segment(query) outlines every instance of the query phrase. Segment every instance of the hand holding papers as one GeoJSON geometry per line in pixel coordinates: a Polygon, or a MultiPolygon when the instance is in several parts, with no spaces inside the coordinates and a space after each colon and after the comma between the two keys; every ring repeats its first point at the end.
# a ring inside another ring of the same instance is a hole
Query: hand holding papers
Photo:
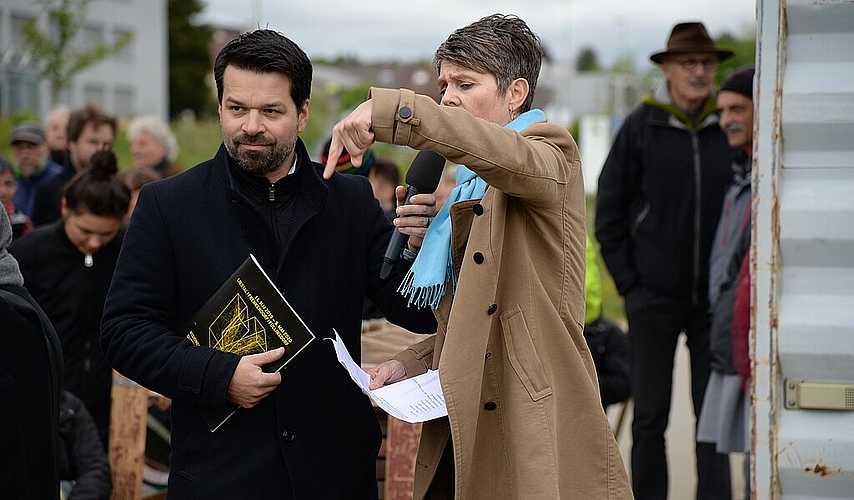
{"type": "Polygon", "coordinates": [[[335,331],[335,339],[327,339],[332,340],[338,360],[345,368],[352,379],[374,403],[395,418],[411,423],[421,422],[441,417],[447,415],[447,409],[440,385],[437,371],[431,370],[424,374],[381,387],[375,390],[369,390],[370,375],[363,371],[350,355],[339,335],[335,331]]]}

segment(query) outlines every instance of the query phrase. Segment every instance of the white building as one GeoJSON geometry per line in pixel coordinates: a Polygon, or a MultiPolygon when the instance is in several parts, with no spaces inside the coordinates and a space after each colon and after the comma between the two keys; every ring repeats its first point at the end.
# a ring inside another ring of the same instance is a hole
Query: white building
{"type": "Polygon", "coordinates": [[[549,99],[542,106],[550,120],[568,126],[578,122],[578,142],[584,171],[585,189],[588,195],[596,195],[597,180],[611,147],[612,141],[624,119],[640,102],[643,95],[649,90],[640,75],[592,71],[579,72],[569,63],[549,63],[543,65],[538,84],[538,93],[545,88],[549,93],[549,99]]]}
{"type": "MultiPolygon", "coordinates": [[[[69,87],[60,94],[59,103],[75,108],[91,103],[120,118],[149,113],[167,120],[169,103],[168,86],[168,21],[166,0],[93,0],[88,5],[84,23],[74,43],[82,47],[91,47],[100,42],[113,42],[129,32],[133,40],[121,51],[91,66],[75,76],[69,87]]],[[[32,0],[3,0],[0,4],[0,116],[11,112],[27,110],[42,117],[51,108],[49,83],[41,79],[32,59],[30,50],[24,45],[22,28],[27,21],[35,19],[43,32],[49,28],[48,16],[43,5],[32,0]]]]}

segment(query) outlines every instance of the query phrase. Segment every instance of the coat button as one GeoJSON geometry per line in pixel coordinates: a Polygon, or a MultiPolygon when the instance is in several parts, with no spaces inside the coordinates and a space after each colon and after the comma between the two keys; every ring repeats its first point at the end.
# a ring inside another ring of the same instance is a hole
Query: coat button
{"type": "Polygon", "coordinates": [[[399,109],[399,117],[404,120],[405,120],[409,119],[412,115],[412,111],[411,110],[408,106],[405,106],[399,109]]]}
{"type": "Polygon", "coordinates": [[[481,264],[484,262],[484,258],[483,254],[479,252],[475,252],[473,255],[473,259],[476,264],[481,264]]]}
{"type": "Polygon", "coordinates": [[[283,431],[282,436],[285,441],[292,442],[295,438],[295,434],[290,430],[287,429],[283,431]]]}
{"type": "Polygon", "coordinates": [[[488,411],[492,411],[496,409],[497,408],[497,404],[494,402],[488,402],[484,404],[484,409],[488,411]]]}
{"type": "Polygon", "coordinates": [[[486,358],[487,360],[491,357],[492,353],[491,352],[487,352],[485,356],[485,360],[486,358]]]}
{"type": "Polygon", "coordinates": [[[472,207],[473,212],[476,216],[480,216],[484,213],[484,209],[483,206],[479,202],[472,207]]]}
{"type": "Polygon", "coordinates": [[[489,306],[488,311],[487,311],[489,315],[493,315],[497,310],[498,309],[498,305],[494,303],[489,306]]]}

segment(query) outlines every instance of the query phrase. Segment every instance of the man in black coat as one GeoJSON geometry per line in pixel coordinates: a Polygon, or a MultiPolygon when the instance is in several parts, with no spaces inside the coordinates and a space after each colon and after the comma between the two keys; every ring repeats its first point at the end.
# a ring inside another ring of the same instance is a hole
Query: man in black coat
{"type": "MultiPolygon", "coordinates": [[[[651,55],[650,59],[661,66],[666,82],[626,118],[614,142],[599,178],[596,211],[596,236],[601,245],[601,253],[620,294],[624,296],[629,335],[630,370],[634,413],[632,423],[632,488],[637,500],[667,498],[668,477],[665,436],[670,410],[674,355],[679,337],[684,331],[691,358],[692,401],[695,415],[699,415],[710,370],[708,306],[707,298],[709,254],[724,194],[731,177],[729,163],[732,152],[718,124],[714,90],[714,76],[719,62],[733,56],[731,51],[719,49],[701,22],[687,22],[674,25],[665,50],[651,55]]],[[[696,445],[697,500],[730,499],[729,459],[704,442],[696,445]]]]}
{"type": "MultiPolygon", "coordinates": [[[[392,229],[364,177],[337,174],[327,181],[321,177],[322,165],[312,163],[299,135],[307,120],[312,66],[302,49],[277,32],[260,29],[235,38],[219,53],[214,68],[224,142],[214,158],[176,176],[143,187],[126,236],[104,313],[101,344],[109,361],[120,373],[172,399],[172,452],[168,494],[170,498],[239,498],[322,499],[377,498],[375,462],[382,436],[372,406],[337,361],[330,339],[335,328],[357,362],[359,358],[362,297],[369,296],[389,320],[416,332],[431,333],[437,328],[432,313],[409,308],[396,290],[410,263],[404,259],[387,282],[378,277],[392,229]],[[260,366],[282,355],[274,351],[241,357],[192,344],[179,333],[198,309],[251,252],[317,338],[279,373],[262,373],[260,366]],[[212,434],[200,415],[202,408],[224,408],[232,402],[242,407],[212,434]]],[[[410,251],[419,247],[427,218],[435,214],[433,195],[419,195],[399,211],[403,216],[400,230],[409,236],[410,251]]]]}

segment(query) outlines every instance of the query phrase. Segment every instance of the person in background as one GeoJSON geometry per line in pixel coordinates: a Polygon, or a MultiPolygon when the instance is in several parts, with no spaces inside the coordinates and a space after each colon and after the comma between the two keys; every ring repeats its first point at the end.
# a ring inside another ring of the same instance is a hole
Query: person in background
{"type": "MultiPolygon", "coordinates": [[[[684,332],[691,362],[691,392],[694,414],[699,416],[710,370],[708,301],[707,295],[709,254],[724,194],[732,176],[729,166],[731,151],[717,121],[714,81],[717,64],[734,53],[717,47],[701,22],[685,22],[674,25],[665,50],[649,56],[652,61],[660,65],[666,81],[624,120],[599,177],[595,225],[601,253],[625,305],[628,329],[633,406],[632,435],[632,490],[638,500],[667,498],[668,492],[668,470],[665,436],[671,404],[674,357],[679,336],[684,332]]],[[[731,496],[728,457],[716,453],[713,445],[696,444],[697,499],[727,499],[731,496]]]]}
{"type": "MultiPolygon", "coordinates": [[[[379,203],[389,221],[393,221],[397,216],[396,211],[397,202],[396,189],[400,182],[400,173],[397,165],[389,159],[376,155],[367,174],[374,196],[379,203]]],[[[376,319],[384,317],[379,309],[370,299],[366,297],[363,306],[362,319],[376,319]]]]}
{"type": "Polygon", "coordinates": [[[17,167],[15,173],[17,180],[17,189],[13,199],[15,206],[25,214],[31,217],[33,212],[37,188],[61,174],[63,168],[51,160],[46,142],[46,136],[44,131],[40,126],[32,124],[22,124],[12,129],[10,136],[17,167]]]}
{"type": "Polygon", "coordinates": [[[422,248],[405,252],[402,260],[415,259],[400,291],[418,308],[433,309],[440,326],[437,333],[369,371],[372,389],[437,368],[449,416],[423,422],[415,475],[414,498],[499,499],[631,499],[627,476],[609,423],[601,407],[595,368],[583,339],[585,260],[585,199],[580,158],[575,141],[564,126],[547,122],[542,111],[531,108],[544,52],[540,39],[519,17],[493,14],[455,31],[439,46],[433,58],[442,104],[406,89],[371,88],[370,97],[335,126],[325,176],[332,176],[338,155],[345,147],[356,165],[362,153],[376,141],[432,150],[452,162],[465,164],[457,169],[457,185],[434,221],[425,216],[422,221],[426,234],[422,248]]]}
{"type": "Polygon", "coordinates": [[[47,138],[47,144],[52,161],[59,165],[64,165],[67,161],[68,154],[67,145],[67,132],[70,113],[70,109],[64,105],[60,105],[50,110],[45,120],[45,130],[47,138]]]}
{"type": "Polygon", "coordinates": [[[24,234],[33,227],[32,223],[28,216],[18,209],[13,201],[18,187],[18,184],[12,164],[5,156],[0,155],[0,205],[3,206],[11,224],[12,229],[13,239],[16,239],[24,234]]]}
{"type": "Polygon", "coordinates": [[[714,444],[719,454],[748,453],[750,449],[749,422],[749,392],[744,390],[736,366],[733,345],[733,323],[740,268],[748,253],[750,243],[751,213],[751,178],[753,143],[753,122],[754,114],[753,89],[754,67],[747,67],[736,72],[722,84],[717,101],[720,124],[731,147],[738,151],[732,165],[732,183],[726,193],[711,252],[708,290],[711,319],[710,341],[711,371],[697,430],[697,442],[714,444]]]}
{"type": "Polygon", "coordinates": [[[628,351],[628,341],[625,333],[619,325],[603,317],[602,312],[602,291],[601,274],[598,266],[597,251],[589,235],[586,239],[585,319],[584,336],[596,368],[602,407],[606,410],[609,405],[626,401],[630,395],[630,385],[628,351]]]}
{"type": "Polygon", "coordinates": [[[63,500],[109,500],[112,488],[111,472],[107,454],[100,438],[93,419],[85,405],[79,398],[69,391],[62,391],[59,418],[59,470],[60,487],[63,500]]]}
{"type": "Polygon", "coordinates": [[[8,251],[12,238],[12,230],[5,211],[0,211],[0,326],[3,348],[0,353],[0,447],[3,457],[0,478],[3,499],[59,499],[58,427],[62,364],[60,342],[52,325],[40,306],[24,287],[24,280],[16,260],[8,251]]]}
{"type": "Polygon", "coordinates": [[[127,185],[131,193],[131,197],[128,212],[125,220],[129,222],[137,202],[140,190],[144,185],[161,179],[162,177],[156,170],[145,167],[135,167],[119,174],[119,179],[127,185]]]}
{"type": "MultiPolygon", "coordinates": [[[[367,178],[370,170],[374,163],[376,157],[372,149],[368,149],[362,157],[362,162],[357,166],[354,165],[349,154],[345,149],[338,158],[335,169],[337,173],[359,175],[367,178]]],[[[324,164],[328,161],[329,155],[329,150],[332,140],[331,138],[326,141],[320,153],[320,162],[324,164]]]]}
{"type": "Polygon", "coordinates": [[[400,182],[400,171],[397,165],[389,159],[379,156],[377,156],[371,168],[368,173],[368,179],[371,185],[373,193],[389,220],[393,220],[396,216],[396,189],[400,182]]]}
{"type": "MultiPolygon", "coordinates": [[[[142,187],[104,310],[101,341],[104,353],[118,372],[171,399],[171,466],[168,483],[169,498],[377,499],[376,459],[381,443],[381,432],[374,409],[337,360],[329,338],[337,331],[356,362],[360,362],[361,308],[366,295],[378,305],[388,320],[414,332],[433,333],[437,323],[430,312],[407,307],[407,300],[395,292],[409,266],[404,264],[386,282],[378,278],[392,229],[363,176],[337,174],[322,178],[323,166],[312,162],[300,136],[309,118],[312,65],[302,48],[276,31],[258,28],[228,42],[217,56],[214,71],[223,143],[214,157],[182,173],[142,187]],[[181,332],[196,312],[251,253],[317,338],[277,373],[262,373],[261,366],[282,356],[282,349],[244,357],[192,344],[181,332]],[[200,414],[204,408],[226,409],[234,403],[242,407],[212,434],[200,414]]],[[[423,194],[404,207],[398,228],[409,236],[410,249],[420,248],[424,219],[435,214],[433,194],[423,194]]]]}
{"type": "Polygon", "coordinates": [[[34,229],[13,243],[9,251],[17,258],[29,290],[43,308],[55,327],[61,341],[65,364],[63,387],[82,399],[94,419],[102,444],[107,447],[112,383],[112,372],[99,346],[99,327],[104,303],[116,263],[124,231],[123,222],[129,206],[130,193],[127,187],[117,179],[116,157],[111,150],[97,151],[91,158],[91,167],[76,174],[64,189],[62,200],[62,219],[34,229]]]}
{"type": "Polygon", "coordinates": [[[117,130],[117,122],[115,118],[105,113],[94,105],[89,105],[70,113],[68,127],[68,159],[62,166],[62,172],[37,188],[31,218],[36,226],[53,222],[61,218],[61,203],[63,188],[75,175],[90,168],[92,155],[99,151],[112,148],[117,130]]]}
{"type": "Polygon", "coordinates": [[[136,117],[129,125],[127,134],[131,144],[131,152],[134,162],[134,168],[148,168],[154,170],[164,178],[184,171],[173,163],[177,159],[178,153],[177,142],[168,124],[153,116],[136,117]]]}

